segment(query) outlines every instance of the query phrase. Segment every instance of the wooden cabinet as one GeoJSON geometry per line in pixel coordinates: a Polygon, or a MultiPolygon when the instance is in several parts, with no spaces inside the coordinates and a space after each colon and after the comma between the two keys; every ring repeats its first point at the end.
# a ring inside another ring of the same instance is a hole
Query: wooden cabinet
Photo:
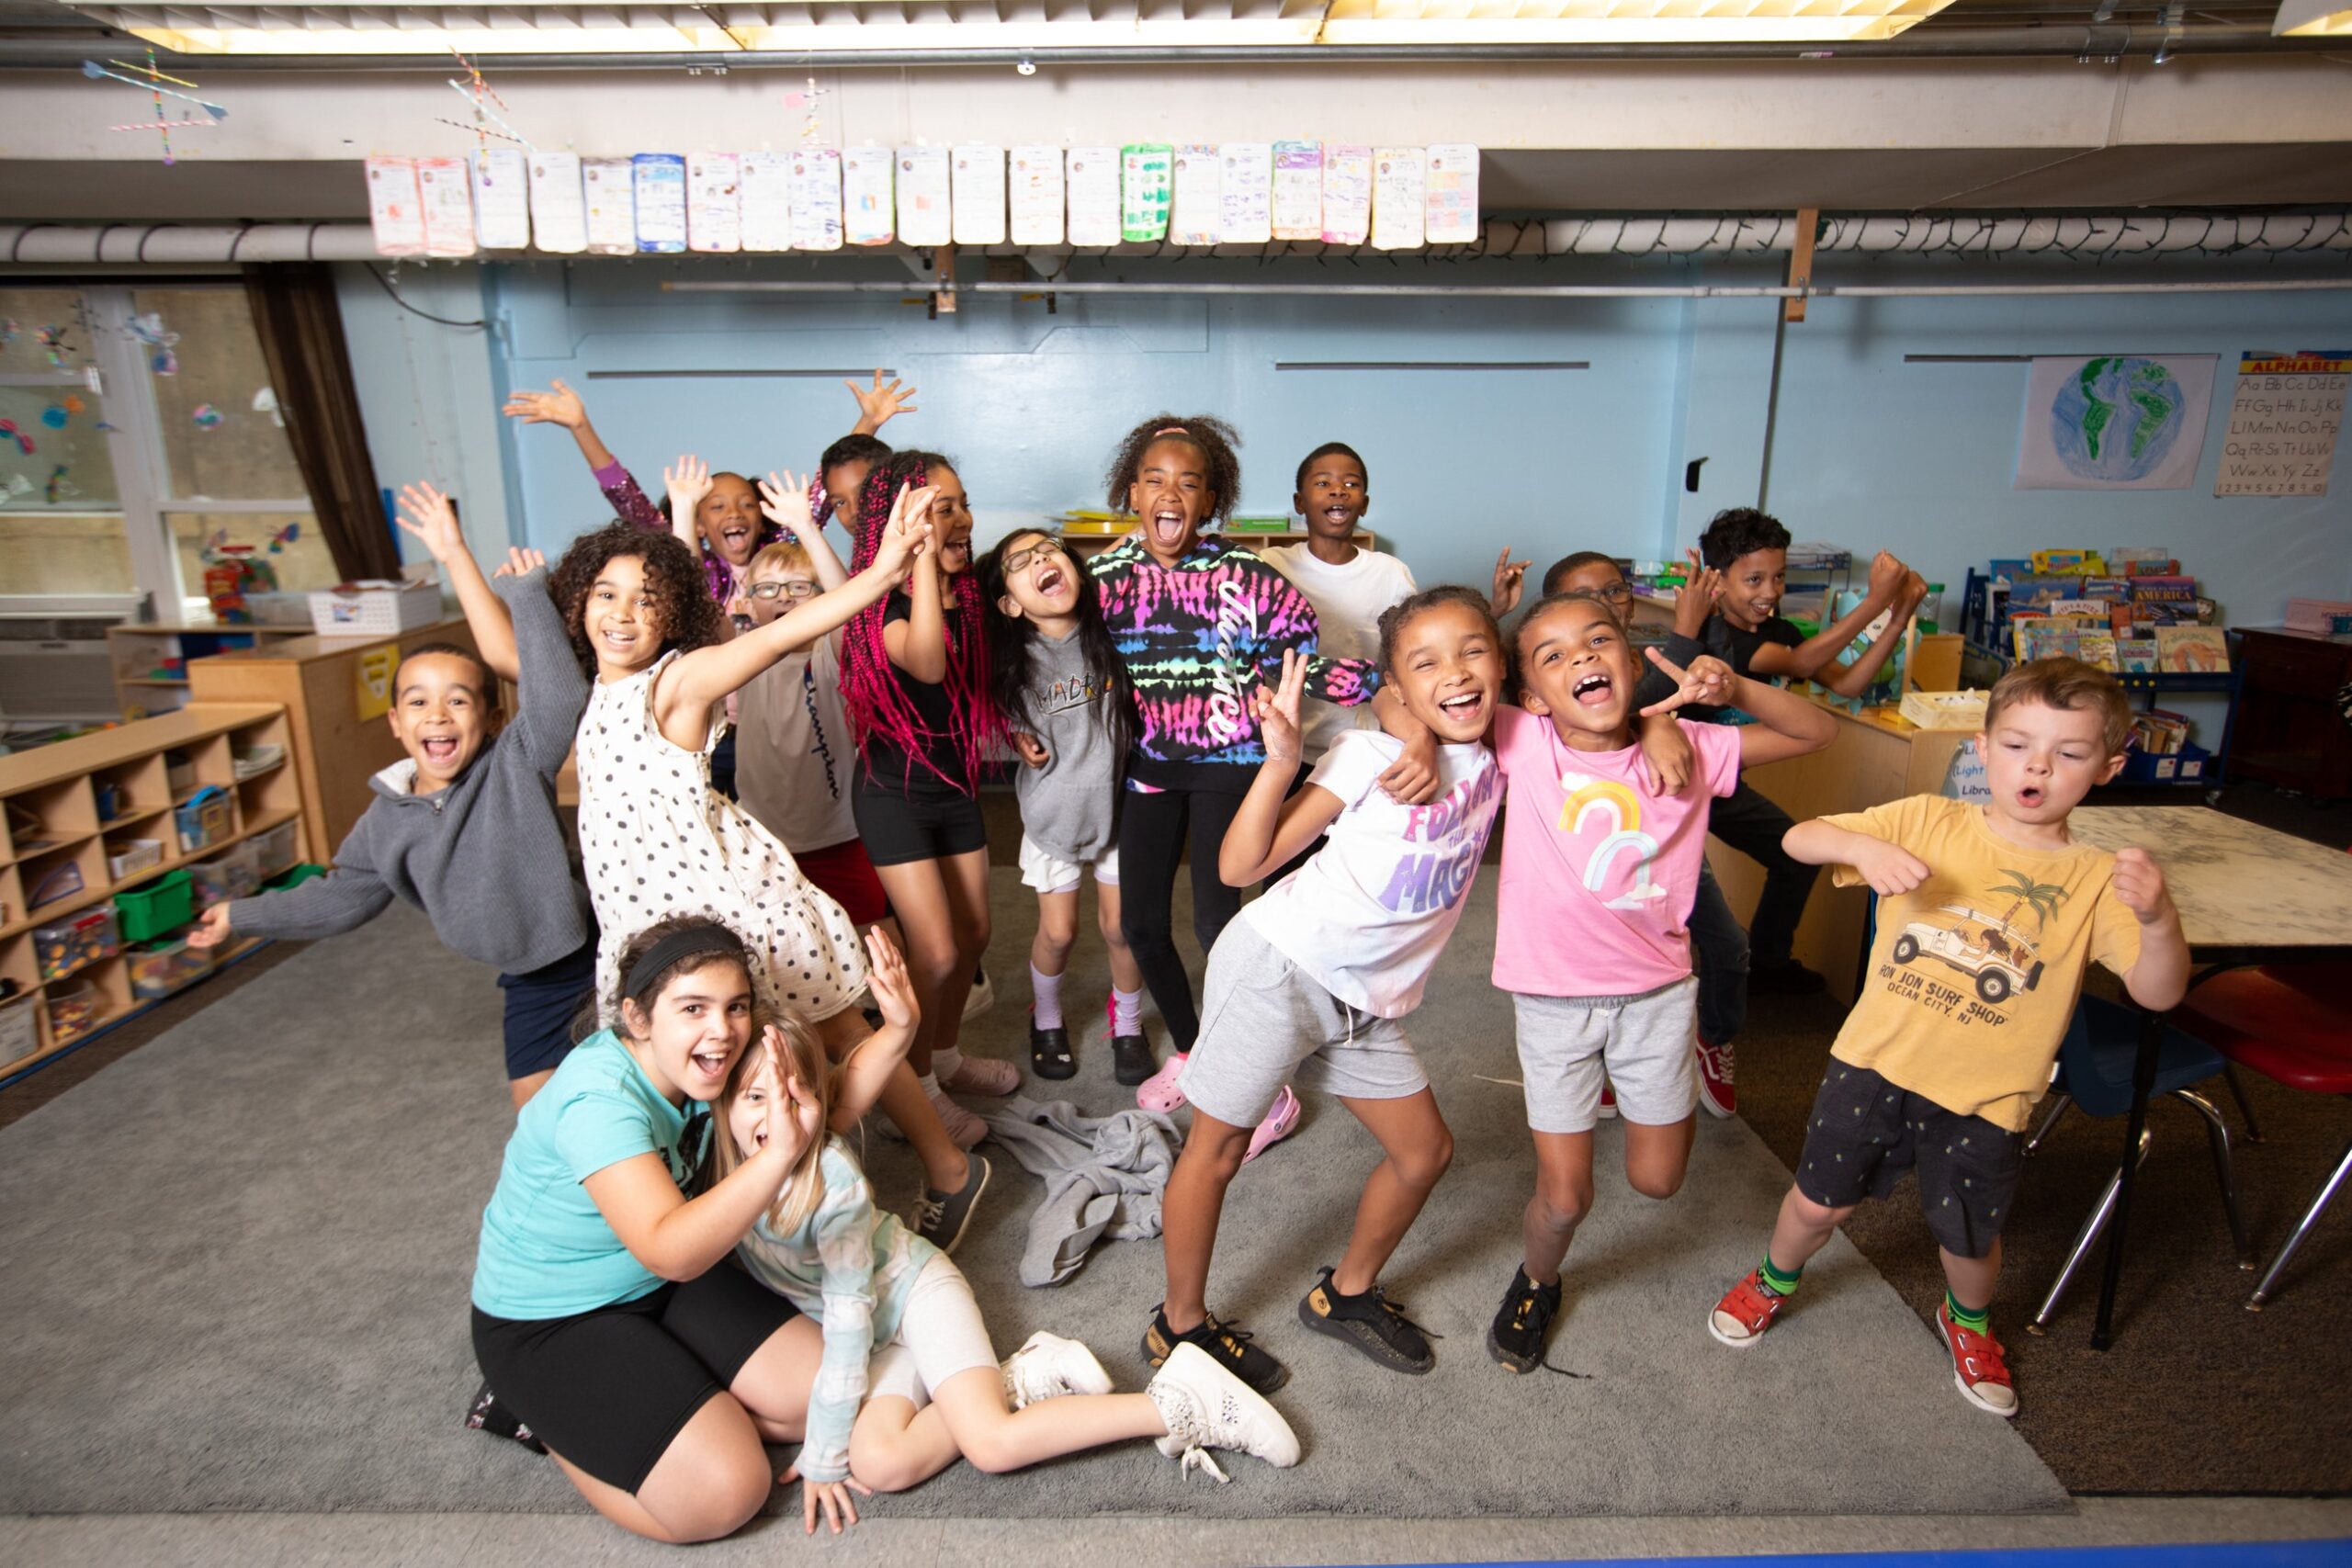
{"type": "Polygon", "coordinates": [[[2352,795],[2352,733],[2335,706],[2335,694],[2352,681],[2352,646],[2318,634],[2278,628],[2233,628],[2240,640],[2237,651],[2244,682],[2231,742],[2230,775],[2256,779],[2332,800],[2352,795]]]}

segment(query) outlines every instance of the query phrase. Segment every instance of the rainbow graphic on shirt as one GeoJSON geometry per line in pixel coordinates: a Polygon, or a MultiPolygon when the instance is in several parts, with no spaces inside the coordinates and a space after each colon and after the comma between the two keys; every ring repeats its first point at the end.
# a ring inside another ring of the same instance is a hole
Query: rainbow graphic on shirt
{"type": "Polygon", "coordinates": [[[1657,840],[1642,830],[1639,795],[1623,783],[1566,772],[1560,776],[1560,784],[1567,793],[1556,825],[1562,833],[1580,839],[1590,825],[1606,829],[1584,867],[1581,879],[1587,890],[1598,895],[1605,891],[1612,868],[1625,851],[1634,856],[1631,886],[1616,897],[1604,900],[1607,908],[1631,909],[1666,897],[1666,890],[1652,880],[1650,867],[1660,851],[1657,840]]]}

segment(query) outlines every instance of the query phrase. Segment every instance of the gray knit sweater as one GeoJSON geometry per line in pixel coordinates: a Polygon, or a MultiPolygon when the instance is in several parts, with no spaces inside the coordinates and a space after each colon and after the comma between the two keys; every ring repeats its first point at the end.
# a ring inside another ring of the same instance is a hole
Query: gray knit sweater
{"type": "Polygon", "coordinates": [[[229,918],[237,934],[309,940],[349,931],[381,913],[396,897],[424,910],[443,943],[460,955],[514,975],[552,964],[592,940],[594,928],[588,894],[572,865],[554,795],[554,779],[571,745],[589,690],[541,570],[493,584],[512,612],[519,667],[519,713],[452,784],[428,795],[411,794],[416,764],[407,758],[374,775],[375,799],[337,850],[332,873],[293,888],[232,902],[229,918]]]}

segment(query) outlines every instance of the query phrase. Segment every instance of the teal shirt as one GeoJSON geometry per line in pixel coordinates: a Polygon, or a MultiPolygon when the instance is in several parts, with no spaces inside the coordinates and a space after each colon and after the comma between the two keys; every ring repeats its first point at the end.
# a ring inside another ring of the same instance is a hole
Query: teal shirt
{"type": "Polygon", "coordinates": [[[684,1184],[701,1151],[681,1149],[688,1125],[687,1111],[662,1096],[613,1031],[605,1029],[577,1046],[519,1113],[504,1154],[499,1182],[484,1213],[471,1294],[473,1304],[486,1314],[505,1319],[541,1320],[569,1316],[647,1295],[665,1282],[629,1253],[582,1185],[594,1173],[648,1152],[662,1154],[674,1179],[684,1184]]]}

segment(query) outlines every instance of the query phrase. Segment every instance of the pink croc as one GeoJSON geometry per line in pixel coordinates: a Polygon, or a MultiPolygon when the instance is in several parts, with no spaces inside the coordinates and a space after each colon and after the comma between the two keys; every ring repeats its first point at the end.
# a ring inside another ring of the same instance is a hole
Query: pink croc
{"type": "Polygon", "coordinates": [[[1281,1090],[1272,1110],[1253,1132],[1243,1161],[1245,1165],[1271,1146],[1287,1137],[1297,1128],[1302,1113],[1302,1106],[1292,1089],[1286,1084],[1281,1090]]]}
{"type": "Polygon", "coordinates": [[[1188,1102],[1180,1086],[1181,1076],[1188,1060],[1188,1053],[1174,1053],[1137,1089],[1136,1099],[1140,1109],[1156,1113],[1170,1113],[1183,1107],[1188,1102]]]}

